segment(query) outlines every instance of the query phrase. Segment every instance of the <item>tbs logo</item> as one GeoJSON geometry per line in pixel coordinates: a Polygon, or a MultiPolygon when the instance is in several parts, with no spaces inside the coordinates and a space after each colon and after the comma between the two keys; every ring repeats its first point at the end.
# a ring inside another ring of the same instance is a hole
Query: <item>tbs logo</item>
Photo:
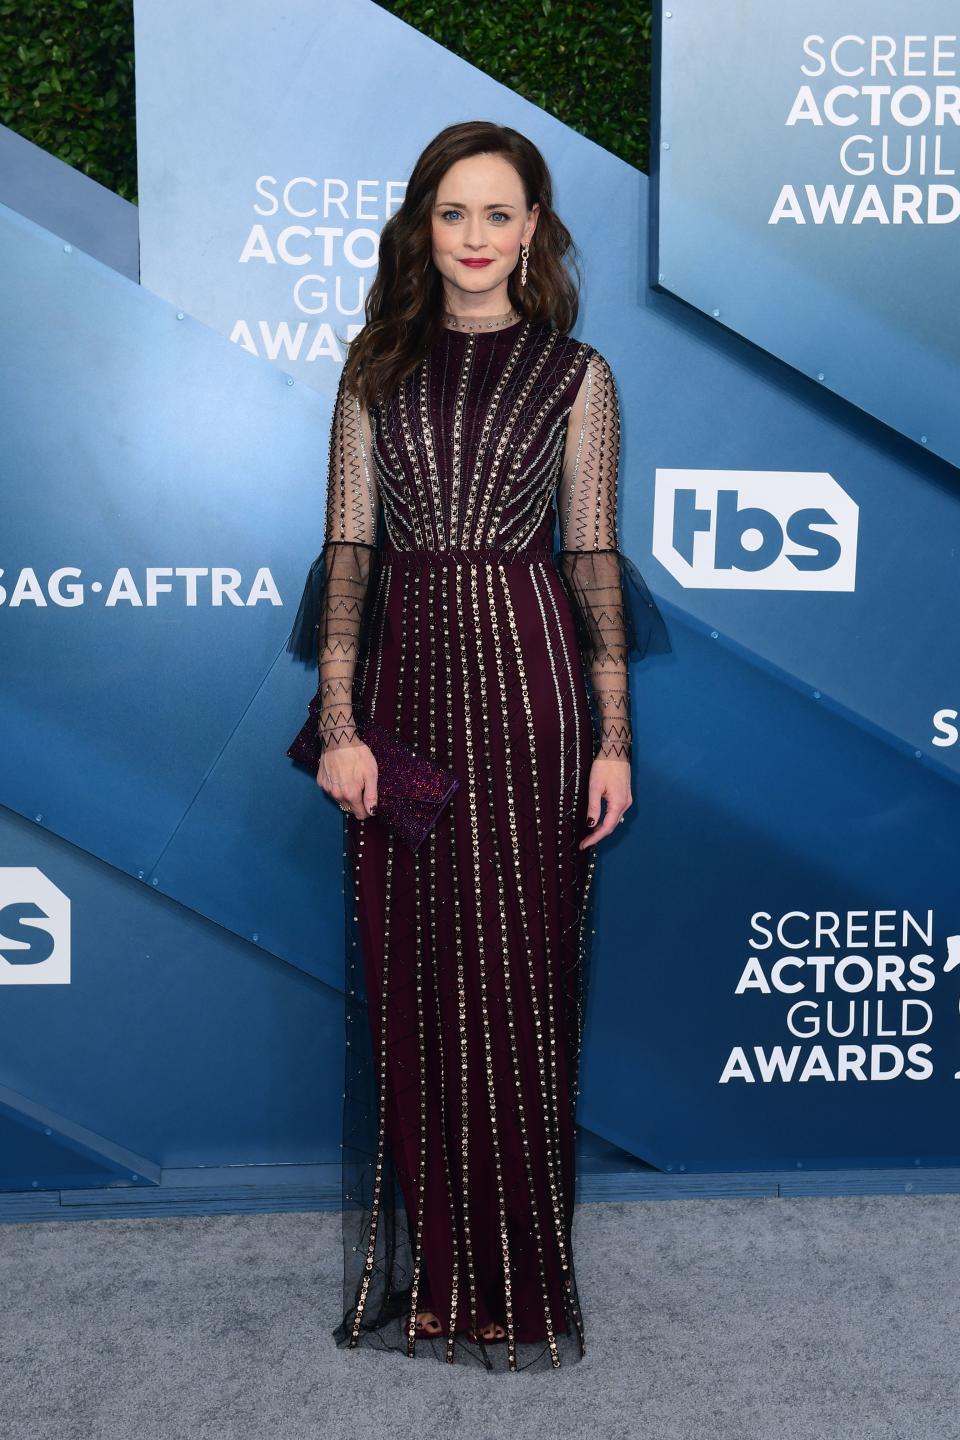
{"type": "Polygon", "coordinates": [[[803,472],[656,469],[653,554],[685,588],[821,591],[854,591],[855,585],[859,507],[828,472],[803,472]]]}
{"type": "Polygon", "coordinates": [[[0,984],[70,984],[70,902],[68,897],[36,867],[0,867],[0,984]]]}

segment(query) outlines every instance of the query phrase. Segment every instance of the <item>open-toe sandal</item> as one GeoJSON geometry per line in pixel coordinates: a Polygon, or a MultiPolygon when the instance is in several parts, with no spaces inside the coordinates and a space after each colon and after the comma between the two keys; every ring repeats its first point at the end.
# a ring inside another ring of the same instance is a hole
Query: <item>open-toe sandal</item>
{"type": "Polygon", "coordinates": [[[442,1331],[442,1325],[438,1317],[434,1316],[429,1321],[425,1318],[428,1312],[420,1312],[416,1318],[415,1329],[417,1337],[428,1338],[435,1338],[440,1336],[442,1331]]]}
{"type": "MultiPolygon", "coordinates": [[[[480,1337],[485,1344],[491,1344],[500,1343],[506,1340],[506,1332],[504,1327],[498,1322],[489,1322],[489,1326],[481,1327],[480,1337]],[[484,1329],[491,1327],[503,1333],[495,1333],[489,1336],[482,1333],[484,1329]]],[[[468,1329],[468,1337],[472,1343],[478,1343],[478,1336],[476,1330],[468,1329]]]]}

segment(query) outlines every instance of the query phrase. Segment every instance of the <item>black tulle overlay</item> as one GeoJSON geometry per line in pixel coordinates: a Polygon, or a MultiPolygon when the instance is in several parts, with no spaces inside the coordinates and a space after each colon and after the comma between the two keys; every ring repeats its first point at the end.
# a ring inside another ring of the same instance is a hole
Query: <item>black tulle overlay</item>
{"type": "Polygon", "coordinates": [[[361,673],[360,662],[368,646],[372,607],[365,601],[372,587],[376,586],[381,553],[375,544],[354,541],[334,540],[327,543],[310,567],[297,615],[286,648],[302,663],[318,669],[318,736],[324,749],[356,741],[360,701],[355,687],[361,673]]]}
{"type": "Polygon", "coordinates": [[[561,551],[558,558],[561,570],[571,586],[576,603],[575,612],[578,623],[578,635],[585,653],[590,655],[609,647],[611,628],[630,656],[640,660],[649,653],[671,653],[672,647],[663,616],[643,576],[632,560],[622,552],[561,551]],[[597,600],[598,592],[621,597],[619,607],[615,598],[609,607],[597,600]]]}
{"type": "Polygon", "coordinates": [[[316,556],[309,569],[296,615],[285,648],[295,659],[312,668],[316,667],[318,662],[317,634],[326,583],[326,548],[316,556]]]}
{"type": "Polygon", "coordinates": [[[651,591],[634,563],[623,552],[612,550],[561,550],[558,565],[571,595],[580,651],[587,673],[589,698],[602,754],[630,758],[632,727],[630,715],[628,656],[642,659],[649,653],[669,653],[672,648],[665,622],[651,591]]]}
{"type": "Polygon", "coordinates": [[[364,620],[368,629],[371,611],[364,601],[370,586],[376,583],[376,568],[380,553],[375,545],[349,541],[331,541],[324,546],[309,568],[296,615],[285,648],[298,662],[317,670],[322,649],[331,643],[337,614],[344,614],[341,603],[330,605],[327,588],[332,576],[335,589],[340,588],[342,600],[352,593],[361,618],[357,632],[358,644],[365,639],[364,620]]]}
{"type": "Polygon", "coordinates": [[[495,1371],[559,1367],[585,1354],[586,1334],[574,1264],[575,1116],[593,930],[593,877],[600,845],[583,850],[591,764],[597,756],[630,759],[629,660],[671,649],[663,619],[637,567],[619,550],[616,519],[619,413],[613,376],[599,351],[523,320],[498,332],[447,331],[393,397],[367,414],[340,384],[332,424],[324,548],[310,568],[288,646],[293,655],[317,666],[323,754],[358,744],[357,722],[369,716],[457,775],[460,787],[421,846],[413,852],[377,820],[343,816],[345,1055],[343,1110],[343,1298],[336,1343],[478,1364],[495,1371]],[[439,1318],[440,1335],[418,1334],[414,1316],[429,1310],[439,1318]],[[489,1325],[501,1325],[503,1339],[484,1340],[489,1325]]]}

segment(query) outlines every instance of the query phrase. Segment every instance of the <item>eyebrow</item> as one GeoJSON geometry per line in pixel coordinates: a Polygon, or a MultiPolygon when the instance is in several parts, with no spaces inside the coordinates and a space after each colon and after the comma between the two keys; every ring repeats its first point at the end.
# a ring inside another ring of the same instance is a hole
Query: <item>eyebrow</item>
{"type": "MultiPolygon", "coordinates": [[[[483,208],[511,209],[517,208],[508,202],[488,202],[483,208]]],[[[452,200],[446,201],[438,201],[437,206],[454,206],[465,209],[468,208],[465,202],[452,200]]]]}

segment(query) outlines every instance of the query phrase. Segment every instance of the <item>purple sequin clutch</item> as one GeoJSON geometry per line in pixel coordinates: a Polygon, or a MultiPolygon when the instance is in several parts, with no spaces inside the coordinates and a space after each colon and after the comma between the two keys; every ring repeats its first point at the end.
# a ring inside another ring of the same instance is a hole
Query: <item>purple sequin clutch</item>
{"type": "MultiPolygon", "coordinates": [[[[459,787],[460,781],[451,772],[415,750],[393,733],[374,721],[358,724],[359,735],[373,753],[378,769],[376,818],[390,827],[411,849],[416,850],[432,829],[444,807],[459,787]]],[[[322,754],[318,733],[319,696],[314,696],[310,702],[308,719],[286,752],[288,756],[316,774],[322,754]]]]}

